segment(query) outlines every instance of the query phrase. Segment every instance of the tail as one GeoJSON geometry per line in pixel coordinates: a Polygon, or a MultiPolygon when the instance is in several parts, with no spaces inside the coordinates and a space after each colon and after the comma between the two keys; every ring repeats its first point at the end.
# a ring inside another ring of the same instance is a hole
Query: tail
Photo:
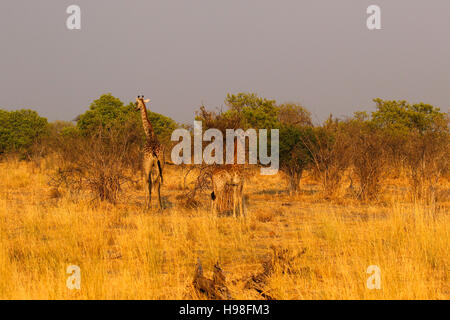
{"type": "Polygon", "coordinates": [[[159,159],[157,162],[157,163],[159,171],[159,174],[161,178],[161,184],[163,184],[163,177],[161,164],[159,159]]]}

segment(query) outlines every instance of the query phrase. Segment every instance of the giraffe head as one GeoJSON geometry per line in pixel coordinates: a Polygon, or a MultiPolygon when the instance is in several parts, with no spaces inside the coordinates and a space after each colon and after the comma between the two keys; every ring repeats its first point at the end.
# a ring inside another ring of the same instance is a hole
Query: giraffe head
{"type": "Polygon", "coordinates": [[[146,103],[150,102],[150,99],[148,99],[144,100],[144,96],[137,96],[135,105],[136,107],[136,111],[141,110],[145,110],[146,108],[146,103]]]}

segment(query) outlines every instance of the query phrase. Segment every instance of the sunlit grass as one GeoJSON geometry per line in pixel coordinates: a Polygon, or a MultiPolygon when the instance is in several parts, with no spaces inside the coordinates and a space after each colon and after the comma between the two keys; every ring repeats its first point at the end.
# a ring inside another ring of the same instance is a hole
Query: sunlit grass
{"type": "MultiPolygon", "coordinates": [[[[381,203],[361,204],[350,199],[322,200],[317,192],[307,192],[291,197],[285,192],[286,185],[282,177],[252,177],[245,190],[249,198],[247,220],[228,217],[210,217],[206,195],[202,199],[202,206],[196,210],[185,209],[176,197],[187,193],[179,187],[182,176],[180,168],[167,167],[167,181],[162,191],[168,209],[161,214],[156,211],[144,212],[139,204],[144,203],[143,192],[129,185],[117,206],[94,201],[89,197],[75,197],[64,190],[59,198],[51,197],[51,189],[47,184],[49,171],[44,163],[41,170],[26,162],[7,162],[0,165],[0,299],[182,299],[187,297],[197,258],[201,259],[206,275],[210,276],[215,262],[219,261],[225,273],[232,296],[237,299],[258,299],[262,298],[253,290],[244,289],[245,278],[262,270],[261,262],[271,251],[271,245],[280,246],[297,253],[305,248],[307,252],[294,259],[294,273],[275,272],[270,278],[266,289],[276,299],[450,299],[450,216],[447,202],[434,207],[411,204],[387,193],[381,203]],[[66,268],[70,265],[79,265],[82,275],[81,290],[68,290],[66,268]],[[381,290],[366,289],[367,269],[372,264],[381,268],[381,290]]],[[[302,183],[315,185],[309,176],[302,183]]]]}

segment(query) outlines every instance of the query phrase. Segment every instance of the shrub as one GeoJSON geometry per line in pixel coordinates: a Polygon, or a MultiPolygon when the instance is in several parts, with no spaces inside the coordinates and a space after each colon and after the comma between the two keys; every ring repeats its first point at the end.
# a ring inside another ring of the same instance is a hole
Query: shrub
{"type": "Polygon", "coordinates": [[[18,152],[23,156],[27,156],[31,153],[33,144],[49,134],[49,126],[46,118],[40,117],[37,112],[31,110],[5,111],[0,109],[0,154],[11,152],[18,152]]]}
{"type": "Polygon", "coordinates": [[[140,166],[139,138],[131,127],[135,126],[133,122],[126,122],[124,126],[119,128],[115,127],[111,128],[99,127],[87,137],[80,135],[60,135],[57,147],[57,153],[60,166],[55,173],[53,177],[53,186],[57,188],[64,185],[72,191],[79,191],[86,187],[96,198],[114,203],[117,201],[122,185],[127,182],[133,181],[133,170],[128,169],[140,166]]]}
{"type": "Polygon", "coordinates": [[[450,168],[450,162],[449,158],[450,150],[450,135],[444,132],[428,132],[421,134],[417,132],[411,132],[405,141],[401,152],[405,155],[405,166],[407,170],[409,180],[411,195],[414,200],[422,200],[426,202],[434,201],[436,197],[437,192],[436,188],[440,178],[448,173],[450,168]]]}
{"type": "Polygon", "coordinates": [[[350,157],[355,173],[360,183],[360,189],[358,193],[358,197],[363,200],[372,200],[377,198],[380,190],[380,184],[382,176],[385,172],[387,161],[385,144],[386,138],[384,131],[376,127],[371,122],[354,119],[347,123],[346,130],[351,138],[350,157]]]}
{"type": "Polygon", "coordinates": [[[312,163],[312,170],[314,175],[318,180],[326,197],[333,196],[338,190],[346,171],[350,164],[350,159],[351,141],[345,129],[345,124],[337,119],[333,119],[331,115],[330,118],[320,127],[314,128],[313,136],[313,140],[306,139],[305,143],[311,153],[312,163]]]}

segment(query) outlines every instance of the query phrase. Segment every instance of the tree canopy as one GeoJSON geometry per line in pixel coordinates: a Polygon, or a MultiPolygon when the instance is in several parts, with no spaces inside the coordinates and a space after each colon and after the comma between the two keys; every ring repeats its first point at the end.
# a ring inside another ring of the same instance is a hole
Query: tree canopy
{"type": "Polygon", "coordinates": [[[237,116],[241,120],[240,127],[244,129],[252,128],[257,129],[263,128],[270,129],[279,127],[277,119],[278,111],[275,100],[271,100],[264,98],[262,98],[253,93],[239,93],[237,94],[228,94],[225,103],[229,109],[222,115],[226,118],[232,118],[237,116]]]}
{"type": "Polygon", "coordinates": [[[439,125],[443,122],[445,115],[444,113],[440,112],[440,109],[429,104],[421,103],[415,104],[411,104],[404,100],[398,101],[393,100],[393,101],[379,99],[374,99],[377,110],[372,113],[372,122],[379,127],[390,130],[394,130],[403,133],[413,130],[422,133],[432,131],[438,129],[439,125]]]}

